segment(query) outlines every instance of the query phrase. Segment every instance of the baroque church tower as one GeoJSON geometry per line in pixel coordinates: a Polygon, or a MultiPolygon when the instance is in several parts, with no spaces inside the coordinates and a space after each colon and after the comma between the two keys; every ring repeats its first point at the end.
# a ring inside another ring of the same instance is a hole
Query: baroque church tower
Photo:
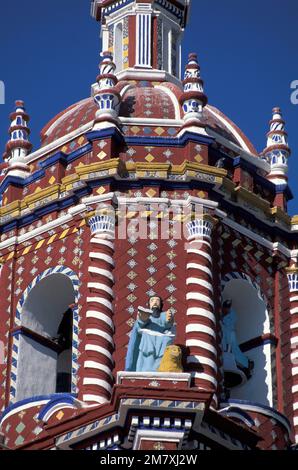
{"type": "Polygon", "coordinates": [[[1,261],[0,336],[1,346],[0,383],[1,432],[4,446],[13,449],[173,450],[182,449],[286,449],[298,441],[298,283],[297,244],[298,218],[287,215],[287,203],[292,197],[287,178],[290,150],[281,110],[274,107],[265,149],[261,154],[234,123],[208,101],[197,54],[191,51],[182,72],[181,51],[183,34],[190,14],[191,0],[93,0],[90,13],[101,25],[102,51],[100,55],[99,73],[91,87],[91,95],[58,114],[41,131],[41,147],[33,151],[30,143],[29,117],[22,101],[17,101],[10,117],[9,139],[0,168],[0,245],[1,261]]]}

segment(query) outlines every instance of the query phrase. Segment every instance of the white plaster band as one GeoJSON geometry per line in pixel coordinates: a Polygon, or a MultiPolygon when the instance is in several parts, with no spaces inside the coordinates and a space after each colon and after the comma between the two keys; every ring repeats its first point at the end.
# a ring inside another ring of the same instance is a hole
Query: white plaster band
{"type": "Polygon", "coordinates": [[[107,299],[100,297],[87,297],[87,303],[98,303],[104,306],[110,310],[112,313],[113,311],[113,304],[109,301],[107,299]]]}
{"type": "Polygon", "coordinates": [[[88,318],[93,318],[104,322],[105,323],[114,331],[114,325],[112,319],[104,313],[92,310],[88,310],[90,311],[87,311],[86,316],[88,318]]]}
{"type": "Polygon", "coordinates": [[[90,328],[85,330],[87,335],[92,335],[99,336],[111,343],[114,347],[114,342],[112,337],[110,335],[103,331],[95,328],[90,328]]]}
{"type": "Polygon", "coordinates": [[[111,353],[105,348],[101,346],[88,343],[85,347],[85,351],[90,351],[95,352],[101,354],[105,356],[113,363],[114,363],[114,361],[111,353]]]}
{"type": "Polygon", "coordinates": [[[114,278],[112,273],[110,271],[100,268],[95,267],[93,266],[89,266],[88,268],[88,272],[95,274],[101,275],[109,279],[113,282],[114,282],[114,278]]]}
{"type": "Polygon", "coordinates": [[[215,331],[210,328],[204,325],[198,324],[190,324],[186,326],[186,333],[190,333],[194,332],[205,333],[213,337],[213,338],[217,338],[216,337],[215,331]]]}
{"type": "Polygon", "coordinates": [[[105,389],[109,392],[111,392],[112,388],[110,384],[106,381],[101,379],[93,378],[88,378],[88,377],[83,379],[83,385],[93,385],[101,387],[105,389]]]}
{"type": "Polygon", "coordinates": [[[198,339],[186,339],[186,346],[189,347],[195,347],[204,349],[214,354],[214,356],[217,356],[217,351],[215,347],[208,343],[198,339]]]}
{"type": "Polygon", "coordinates": [[[212,274],[211,270],[207,267],[196,263],[188,263],[187,265],[187,269],[193,269],[200,270],[206,273],[212,278],[212,274]]]}
{"type": "Polygon", "coordinates": [[[209,382],[213,384],[216,388],[217,386],[217,380],[213,377],[208,374],[204,373],[196,372],[192,372],[191,375],[196,379],[204,380],[209,382]]]}
{"type": "Polygon", "coordinates": [[[194,239],[196,240],[191,240],[189,243],[189,245],[194,245],[194,248],[198,247],[198,245],[203,245],[203,244],[207,246],[207,247],[211,249],[211,245],[209,241],[205,240],[198,240],[194,239]]]}
{"type": "Polygon", "coordinates": [[[102,283],[94,282],[89,282],[87,285],[88,288],[90,289],[101,290],[108,293],[113,299],[114,297],[114,293],[112,289],[106,285],[102,283]]]}
{"type": "Polygon", "coordinates": [[[106,246],[114,250],[114,243],[106,239],[100,238],[92,238],[91,241],[91,243],[95,244],[102,245],[106,246]]]}
{"type": "Polygon", "coordinates": [[[86,402],[95,402],[99,404],[103,404],[108,402],[109,400],[106,398],[99,395],[88,394],[84,394],[86,395],[83,395],[83,401],[86,402]]]}
{"type": "Polygon", "coordinates": [[[113,375],[110,368],[98,362],[92,361],[85,361],[84,364],[84,368],[93,369],[99,370],[104,372],[111,377],[113,377],[113,375]]]}
{"type": "Polygon", "coordinates": [[[214,303],[211,298],[205,295],[198,292],[190,292],[186,294],[186,299],[189,300],[194,300],[201,301],[208,304],[212,307],[214,308],[214,303]]]}
{"type": "Polygon", "coordinates": [[[96,259],[102,261],[102,260],[106,262],[112,266],[114,267],[114,261],[112,257],[101,252],[91,252],[90,251],[89,256],[91,259],[96,259]]]}
{"type": "Polygon", "coordinates": [[[296,308],[290,309],[291,316],[292,315],[298,313],[298,307],[294,307],[296,308]]]}
{"type": "Polygon", "coordinates": [[[208,253],[201,250],[195,249],[188,249],[187,252],[189,254],[194,254],[202,256],[207,259],[210,263],[212,263],[212,259],[210,255],[208,253]]]}
{"type": "Polygon", "coordinates": [[[216,373],[218,369],[216,363],[212,360],[203,356],[194,355],[192,356],[188,356],[187,359],[187,363],[192,364],[204,364],[209,366],[215,370],[216,373]]]}
{"type": "Polygon", "coordinates": [[[209,290],[212,294],[213,292],[213,286],[208,282],[204,280],[198,278],[190,277],[191,278],[187,278],[186,283],[187,285],[191,285],[192,284],[202,286],[209,290]]]}
{"type": "Polygon", "coordinates": [[[290,302],[298,302],[298,296],[290,296],[290,302]]]}
{"type": "Polygon", "coordinates": [[[187,310],[187,316],[201,316],[207,318],[213,322],[215,325],[216,323],[215,315],[211,312],[202,308],[196,307],[192,307],[187,310]]]}

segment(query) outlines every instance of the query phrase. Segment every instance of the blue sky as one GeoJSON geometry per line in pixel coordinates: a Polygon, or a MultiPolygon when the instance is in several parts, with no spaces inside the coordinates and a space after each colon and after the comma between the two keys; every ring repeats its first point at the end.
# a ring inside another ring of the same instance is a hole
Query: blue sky
{"type": "MultiPolygon", "coordinates": [[[[290,214],[298,214],[298,105],[291,104],[291,82],[298,79],[298,0],[291,0],[193,0],[190,21],[185,34],[183,46],[184,63],[189,52],[198,52],[209,103],[216,106],[235,122],[251,140],[259,151],[264,149],[271,111],[274,106],[280,106],[286,119],[292,153],[289,168],[290,186],[296,199],[290,203],[289,210],[290,214]]],[[[24,99],[31,118],[32,141],[36,150],[39,144],[39,131],[56,114],[71,104],[90,95],[90,86],[96,77],[100,46],[98,25],[90,16],[90,0],[52,0],[48,3],[37,0],[16,0],[1,2],[0,13],[0,80],[4,81],[6,88],[6,105],[0,105],[0,154],[7,140],[8,115],[12,111],[15,99],[24,99]]]]}

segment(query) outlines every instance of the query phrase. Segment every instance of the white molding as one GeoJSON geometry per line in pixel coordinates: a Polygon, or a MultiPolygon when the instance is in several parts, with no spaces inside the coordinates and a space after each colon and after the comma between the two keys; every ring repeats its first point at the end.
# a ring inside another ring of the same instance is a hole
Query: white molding
{"type": "Polygon", "coordinates": [[[37,401],[33,401],[29,403],[22,405],[16,407],[7,413],[0,421],[0,425],[2,426],[3,424],[7,419],[15,414],[19,413],[21,411],[34,407],[40,406],[45,404],[49,402],[50,400],[50,398],[46,399],[37,401]]]}
{"type": "Polygon", "coordinates": [[[93,274],[100,275],[101,275],[109,279],[113,282],[114,282],[114,277],[113,275],[110,271],[103,269],[91,266],[88,267],[88,272],[93,274]]]}
{"type": "Polygon", "coordinates": [[[204,325],[200,324],[190,324],[186,326],[186,333],[192,333],[196,332],[205,333],[214,338],[216,338],[216,335],[214,330],[204,325]]]}
{"type": "Polygon", "coordinates": [[[91,259],[102,260],[109,264],[110,265],[114,267],[115,264],[113,259],[112,257],[101,252],[90,252],[89,254],[89,258],[91,259]]]}
{"type": "Polygon", "coordinates": [[[106,340],[114,346],[114,342],[112,336],[105,332],[97,328],[87,328],[86,331],[86,335],[91,335],[98,336],[106,340]]]}
{"type": "Polygon", "coordinates": [[[105,348],[101,346],[93,344],[87,343],[85,346],[85,351],[94,352],[101,354],[109,358],[112,363],[114,362],[113,359],[112,354],[105,348]]]}
{"type": "Polygon", "coordinates": [[[86,317],[96,319],[102,321],[108,325],[114,332],[114,326],[113,322],[109,316],[101,312],[99,312],[92,310],[88,310],[86,314],[86,317]]]}
{"type": "Polygon", "coordinates": [[[114,298],[114,293],[112,289],[106,285],[102,283],[96,282],[88,282],[87,286],[89,289],[102,290],[106,292],[113,298],[114,298]]]}
{"type": "Polygon", "coordinates": [[[196,307],[191,307],[187,309],[187,311],[186,315],[189,316],[195,316],[208,318],[210,320],[215,324],[216,324],[216,320],[215,315],[211,312],[202,308],[196,307]]]}
{"type": "Polygon", "coordinates": [[[205,295],[198,292],[188,292],[186,295],[186,299],[189,300],[194,300],[201,301],[208,304],[212,307],[214,308],[214,303],[210,297],[205,295]]]}
{"type": "Polygon", "coordinates": [[[211,270],[207,267],[201,265],[197,263],[187,263],[187,269],[193,269],[200,270],[208,274],[212,279],[212,274],[211,270]]]}
{"type": "Polygon", "coordinates": [[[186,279],[186,285],[198,285],[203,287],[207,289],[213,294],[213,288],[212,284],[202,279],[191,277],[186,279]]]}
{"type": "Polygon", "coordinates": [[[159,381],[157,380],[182,382],[186,382],[190,385],[191,374],[187,373],[159,372],[140,372],[119,371],[117,374],[117,384],[121,384],[121,380],[124,379],[142,380],[146,379],[159,381]]]}
{"type": "Polygon", "coordinates": [[[187,357],[187,363],[191,364],[195,364],[199,363],[204,364],[209,366],[215,370],[216,373],[218,370],[217,364],[213,360],[200,355],[191,355],[187,357]]]}
{"type": "Polygon", "coordinates": [[[101,305],[102,305],[107,308],[111,311],[113,311],[113,304],[109,301],[106,299],[102,297],[96,296],[92,297],[87,297],[87,303],[97,303],[101,305]]]}
{"type": "Polygon", "coordinates": [[[106,381],[101,379],[95,378],[85,377],[83,380],[83,385],[93,385],[101,387],[105,389],[109,392],[111,392],[112,388],[112,386],[106,381]]]}
{"type": "Polygon", "coordinates": [[[235,406],[245,411],[249,411],[262,414],[263,415],[268,416],[273,419],[281,423],[287,430],[289,434],[291,434],[291,430],[286,420],[281,416],[273,409],[268,409],[264,407],[261,405],[245,403],[238,403],[236,399],[234,403],[232,399],[231,402],[227,403],[221,403],[220,406],[221,409],[228,409],[232,406],[233,407],[235,406]]]}
{"type": "Polygon", "coordinates": [[[108,402],[109,401],[105,398],[100,396],[101,395],[89,394],[84,394],[83,397],[83,401],[86,402],[95,402],[99,404],[104,404],[108,402]]]}
{"type": "MultiPolygon", "coordinates": [[[[187,253],[190,254],[194,254],[202,256],[207,259],[210,263],[212,263],[212,259],[210,255],[208,253],[201,250],[195,249],[187,249],[187,253]]],[[[200,240],[196,240],[195,239],[196,243],[200,243],[200,240]]],[[[208,243],[207,241],[208,247],[212,247],[211,246],[209,242],[208,243]]],[[[193,239],[192,242],[194,241],[193,239]]]]}
{"type": "Polygon", "coordinates": [[[191,374],[193,378],[195,378],[207,381],[211,383],[217,387],[218,382],[217,381],[215,378],[208,374],[199,372],[192,372],[191,374]]]}
{"type": "Polygon", "coordinates": [[[113,375],[110,369],[111,368],[109,368],[101,363],[94,361],[89,360],[84,362],[84,368],[100,370],[103,371],[112,378],[113,378],[113,375]]]}
{"type": "Polygon", "coordinates": [[[196,339],[186,339],[186,346],[191,347],[195,347],[204,349],[214,354],[215,357],[217,357],[217,351],[215,347],[206,342],[202,340],[196,339]]]}

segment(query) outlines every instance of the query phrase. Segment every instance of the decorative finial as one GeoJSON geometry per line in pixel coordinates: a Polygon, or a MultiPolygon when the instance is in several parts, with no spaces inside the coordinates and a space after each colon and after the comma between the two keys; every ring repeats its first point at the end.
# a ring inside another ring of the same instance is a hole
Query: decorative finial
{"type": "Polygon", "coordinates": [[[24,101],[18,100],[15,103],[15,110],[10,116],[11,123],[9,129],[10,139],[6,145],[5,153],[3,154],[3,158],[6,162],[12,159],[18,159],[21,157],[25,157],[32,149],[32,145],[29,141],[30,130],[28,127],[28,123],[30,119],[28,115],[25,111],[24,101]]]}
{"type": "Polygon", "coordinates": [[[7,142],[3,159],[9,166],[6,174],[22,177],[26,177],[30,172],[30,168],[25,162],[25,157],[32,151],[32,145],[29,140],[30,129],[29,129],[28,125],[30,118],[26,112],[24,102],[18,99],[15,103],[15,111],[10,116],[11,123],[9,128],[10,140],[7,142]]]}
{"type": "Polygon", "coordinates": [[[267,145],[262,154],[263,158],[265,158],[271,166],[271,171],[267,178],[277,184],[287,184],[288,161],[291,151],[288,144],[288,137],[285,128],[285,122],[282,117],[281,109],[279,107],[275,107],[272,112],[273,116],[269,124],[270,125],[270,129],[267,135],[267,145]]]}
{"type": "Polygon", "coordinates": [[[115,75],[116,66],[113,61],[113,55],[109,52],[101,52],[102,60],[99,66],[100,74],[96,77],[97,84],[95,85],[93,90],[94,100],[98,107],[95,123],[106,121],[111,121],[118,125],[118,117],[121,99],[121,97],[116,88],[118,81],[115,75]]]}
{"type": "Polygon", "coordinates": [[[196,119],[199,120],[202,118],[202,113],[203,109],[206,105],[208,100],[204,92],[203,80],[201,78],[200,72],[200,68],[197,57],[197,53],[190,53],[188,59],[188,64],[186,65],[184,79],[183,84],[184,88],[184,92],[181,97],[180,100],[184,114],[184,120],[187,121],[196,119]]]}

